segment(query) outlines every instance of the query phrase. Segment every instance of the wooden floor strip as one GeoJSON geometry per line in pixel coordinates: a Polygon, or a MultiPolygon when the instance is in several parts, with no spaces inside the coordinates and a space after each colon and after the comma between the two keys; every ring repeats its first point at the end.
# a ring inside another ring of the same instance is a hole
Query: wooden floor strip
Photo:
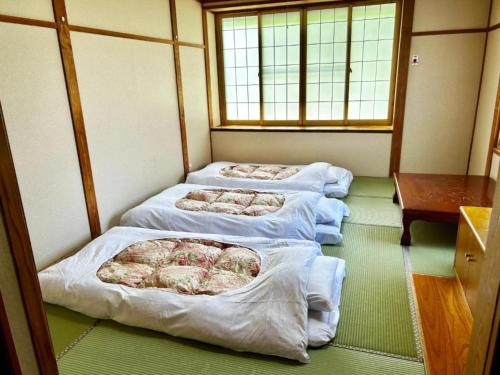
{"type": "Polygon", "coordinates": [[[421,328],[422,340],[424,344],[424,355],[427,375],[462,375],[465,367],[472,325],[472,317],[460,284],[457,278],[441,277],[417,274],[413,274],[413,278],[421,328]]]}

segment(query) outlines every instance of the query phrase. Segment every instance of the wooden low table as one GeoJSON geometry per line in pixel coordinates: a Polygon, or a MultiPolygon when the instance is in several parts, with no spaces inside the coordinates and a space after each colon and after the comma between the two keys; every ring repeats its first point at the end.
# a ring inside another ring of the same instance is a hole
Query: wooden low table
{"type": "Polygon", "coordinates": [[[400,203],[402,212],[403,232],[400,245],[411,246],[410,224],[415,220],[421,220],[435,222],[459,223],[459,206],[472,206],[491,207],[495,184],[494,180],[488,177],[480,176],[446,175],[430,174],[394,173],[395,187],[396,191],[393,199],[394,203],[400,203]]]}

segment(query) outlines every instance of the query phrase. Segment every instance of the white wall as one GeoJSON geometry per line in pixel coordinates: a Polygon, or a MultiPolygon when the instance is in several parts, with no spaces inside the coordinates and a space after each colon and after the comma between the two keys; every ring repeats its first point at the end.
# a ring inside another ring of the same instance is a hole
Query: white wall
{"type": "Polygon", "coordinates": [[[276,132],[246,132],[212,131],[212,144],[215,161],[223,161],[273,163],[287,163],[296,164],[309,163],[317,161],[324,161],[351,169],[355,175],[387,176],[390,154],[391,134],[353,133],[334,133],[276,132]]]}
{"type": "Polygon", "coordinates": [[[75,142],[56,32],[52,29],[13,24],[0,23],[0,96],[26,217],[37,267],[42,268],[58,259],[66,253],[78,248],[90,238],[89,226],[75,142]]]}
{"type": "Polygon", "coordinates": [[[54,19],[52,5],[52,0],[0,0],[0,14],[12,16],[36,19],[47,21],[53,21],[54,19]]]}
{"type": "Polygon", "coordinates": [[[103,231],[119,223],[120,216],[128,209],[167,187],[177,183],[183,177],[182,154],[174,70],[173,49],[171,45],[82,33],[72,31],[71,36],[86,128],[100,218],[103,231]]]}
{"type": "Polygon", "coordinates": [[[176,0],[177,20],[179,39],[178,41],[194,43],[203,44],[202,8],[200,3],[196,0],[176,0]]]}

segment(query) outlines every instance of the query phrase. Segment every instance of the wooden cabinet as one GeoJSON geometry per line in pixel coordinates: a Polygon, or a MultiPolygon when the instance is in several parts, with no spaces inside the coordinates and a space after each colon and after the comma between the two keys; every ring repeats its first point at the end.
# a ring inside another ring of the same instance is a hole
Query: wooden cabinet
{"type": "Polygon", "coordinates": [[[454,266],[462,286],[473,317],[475,314],[475,305],[478,292],[481,269],[484,257],[485,246],[490,216],[491,212],[491,208],[477,207],[460,207],[460,215],[454,266]]]}

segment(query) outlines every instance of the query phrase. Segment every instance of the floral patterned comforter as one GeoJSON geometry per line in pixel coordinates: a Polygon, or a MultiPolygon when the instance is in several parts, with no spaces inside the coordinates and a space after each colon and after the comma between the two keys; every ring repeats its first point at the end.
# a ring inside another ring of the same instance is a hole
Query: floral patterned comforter
{"type": "Polygon", "coordinates": [[[237,190],[215,189],[205,189],[201,190],[195,190],[190,192],[183,198],[177,201],[175,205],[177,208],[190,211],[204,211],[237,215],[256,216],[261,216],[278,211],[283,205],[285,201],[284,195],[275,193],[268,193],[258,192],[251,190],[237,190]]]}
{"type": "Polygon", "coordinates": [[[235,178],[242,178],[262,180],[284,180],[300,172],[301,168],[299,167],[290,167],[266,165],[265,166],[253,165],[235,165],[223,168],[220,170],[220,174],[226,177],[235,178]]]}
{"type": "Polygon", "coordinates": [[[216,295],[240,288],[251,282],[260,272],[260,257],[255,251],[245,247],[208,240],[184,239],[170,239],[164,239],[143,241],[132,244],[101,266],[97,272],[98,278],[104,282],[124,285],[135,288],[164,288],[177,293],[194,295],[201,294],[216,295]]]}

